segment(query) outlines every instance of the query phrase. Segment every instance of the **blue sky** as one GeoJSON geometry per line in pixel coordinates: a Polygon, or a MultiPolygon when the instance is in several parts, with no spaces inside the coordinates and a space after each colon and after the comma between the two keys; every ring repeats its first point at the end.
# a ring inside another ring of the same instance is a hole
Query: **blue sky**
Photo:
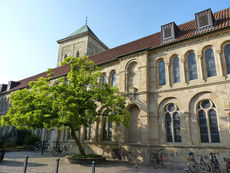
{"type": "Polygon", "coordinates": [[[85,24],[85,18],[88,17],[88,25],[98,37],[103,42],[110,48],[115,47],[120,45],[160,31],[160,26],[173,21],[178,25],[194,19],[194,13],[210,8],[215,12],[230,7],[230,0],[179,0],[175,1],[169,0],[89,0],[0,0],[0,79],[0,83],[6,83],[11,80],[17,81],[42,72],[50,68],[55,68],[57,63],[58,45],[56,41],[67,36],[85,24]]]}

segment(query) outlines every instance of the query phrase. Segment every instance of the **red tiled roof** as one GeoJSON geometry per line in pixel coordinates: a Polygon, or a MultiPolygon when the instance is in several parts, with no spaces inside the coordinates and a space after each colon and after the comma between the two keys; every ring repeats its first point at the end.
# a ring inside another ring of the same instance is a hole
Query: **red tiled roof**
{"type": "MultiPolygon", "coordinates": [[[[47,77],[48,72],[47,74],[47,72],[43,72],[43,73],[38,74],[31,77],[29,77],[25,79],[18,81],[20,84],[11,89],[10,91],[13,91],[18,89],[27,87],[30,81],[36,81],[38,78],[43,77],[47,77]]],[[[67,74],[70,70],[70,66],[68,65],[63,65],[65,66],[61,66],[53,69],[53,74],[54,78],[57,77],[67,74]]],[[[2,92],[5,93],[9,91],[4,91],[6,92],[2,92]]]]}
{"type": "MultiPolygon", "coordinates": [[[[93,55],[88,58],[92,60],[95,62],[96,66],[97,65],[110,61],[117,59],[117,57],[119,57],[139,51],[149,49],[159,48],[158,47],[167,45],[170,43],[162,44],[161,39],[161,33],[159,32],[154,34],[148,36],[131,42],[111,49],[105,51],[98,54],[93,55]]],[[[230,26],[230,8],[228,8],[217,12],[213,14],[216,21],[216,26],[208,30],[206,30],[202,32],[197,33],[196,30],[196,24],[195,20],[190,21],[186,23],[182,24],[178,26],[181,31],[179,35],[174,41],[170,42],[171,43],[190,38],[194,36],[198,36],[203,34],[230,26]]],[[[37,75],[21,80],[19,85],[11,89],[11,91],[14,90],[21,88],[27,87],[29,81],[34,81],[38,79],[40,77],[44,77],[46,76],[46,72],[44,72],[37,75]]],[[[54,73],[53,75],[56,77],[63,75],[68,73],[70,69],[68,65],[60,67],[53,69],[54,73]]]]}

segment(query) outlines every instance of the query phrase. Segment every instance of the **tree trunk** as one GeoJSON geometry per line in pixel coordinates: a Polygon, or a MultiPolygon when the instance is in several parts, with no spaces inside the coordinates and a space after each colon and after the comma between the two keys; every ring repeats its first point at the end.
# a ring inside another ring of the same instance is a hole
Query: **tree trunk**
{"type": "Polygon", "coordinates": [[[80,143],[80,142],[76,134],[74,129],[70,127],[71,131],[71,134],[74,139],[76,144],[77,144],[80,154],[83,154],[81,155],[86,156],[86,154],[81,144],[80,143]]]}

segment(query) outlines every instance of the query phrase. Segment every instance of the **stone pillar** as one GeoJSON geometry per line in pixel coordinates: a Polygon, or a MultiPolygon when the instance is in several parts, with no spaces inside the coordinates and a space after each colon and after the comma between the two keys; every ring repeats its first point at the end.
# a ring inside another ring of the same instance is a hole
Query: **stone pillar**
{"type": "Polygon", "coordinates": [[[180,74],[181,78],[180,78],[182,83],[185,84],[186,83],[185,72],[185,60],[186,59],[182,58],[180,60],[180,74]]]}
{"type": "Polygon", "coordinates": [[[169,62],[165,62],[165,72],[166,82],[166,86],[169,87],[171,86],[170,81],[170,66],[169,62]]]}
{"type": "Polygon", "coordinates": [[[121,83],[120,80],[121,82],[120,73],[118,72],[116,72],[116,82],[115,86],[119,88],[119,90],[121,90],[120,87],[121,83]]]}
{"type": "Polygon", "coordinates": [[[152,75],[149,74],[149,77],[152,77],[152,79],[148,79],[150,80],[148,81],[153,83],[153,87],[152,88],[150,83],[149,85],[149,89],[148,87],[149,91],[154,90],[158,88],[159,88],[159,72],[157,68],[158,67],[155,63],[152,67],[153,70],[149,70],[148,74],[149,73],[154,72],[153,73],[152,75]]]}
{"type": "Polygon", "coordinates": [[[225,113],[226,111],[226,117],[227,115],[226,119],[228,123],[228,134],[230,134],[230,103],[226,103],[226,104],[224,108],[225,113]]]}
{"type": "Polygon", "coordinates": [[[224,76],[222,64],[221,59],[221,50],[216,50],[215,53],[215,57],[214,55],[215,59],[216,65],[217,76],[222,77],[224,76]]]}
{"type": "Polygon", "coordinates": [[[197,55],[197,67],[198,79],[203,81],[204,79],[204,77],[202,67],[202,60],[203,56],[200,54],[201,55],[197,55]]]}
{"type": "Polygon", "coordinates": [[[186,132],[187,136],[186,141],[187,139],[186,144],[191,145],[192,143],[191,127],[190,120],[190,113],[188,112],[184,112],[185,119],[185,123],[187,128],[186,127],[187,133],[186,132]]]}
{"type": "Polygon", "coordinates": [[[119,76],[119,81],[120,81],[118,85],[116,86],[119,88],[120,92],[122,92],[126,91],[126,87],[127,83],[125,82],[127,82],[126,77],[126,72],[124,71],[120,71],[119,76]]]}

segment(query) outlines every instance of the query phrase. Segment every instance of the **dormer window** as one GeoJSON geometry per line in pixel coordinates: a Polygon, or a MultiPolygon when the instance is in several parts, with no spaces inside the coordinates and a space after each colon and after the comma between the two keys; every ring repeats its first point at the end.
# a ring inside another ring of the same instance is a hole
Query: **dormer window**
{"type": "Polygon", "coordinates": [[[8,82],[7,91],[8,91],[15,87],[16,86],[20,84],[20,82],[10,81],[8,82]]]}
{"type": "Polygon", "coordinates": [[[208,10],[205,10],[195,14],[195,15],[196,20],[197,32],[201,32],[205,30],[209,29],[213,27],[215,23],[214,17],[212,13],[211,9],[206,9],[208,10]]]}
{"type": "Polygon", "coordinates": [[[3,92],[7,90],[7,85],[5,84],[1,84],[0,87],[0,92],[3,92]]]}
{"type": "Polygon", "coordinates": [[[180,30],[174,22],[171,22],[171,23],[161,26],[162,42],[162,43],[166,43],[170,41],[173,41],[178,35],[180,31],[180,30]]]}

